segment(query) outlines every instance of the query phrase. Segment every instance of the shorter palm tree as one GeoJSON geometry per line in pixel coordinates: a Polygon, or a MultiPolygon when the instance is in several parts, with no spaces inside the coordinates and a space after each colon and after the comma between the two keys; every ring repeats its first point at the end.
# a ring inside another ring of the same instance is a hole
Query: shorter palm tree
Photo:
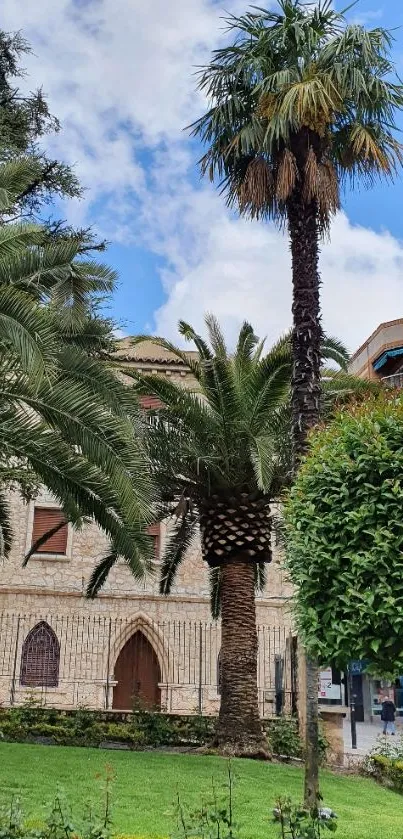
{"type": "MultiPolygon", "coordinates": [[[[195,359],[163,339],[155,339],[156,344],[171,351],[188,366],[195,379],[194,391],[163,378],[133,371],[136,392],[156,396],[161,405],[148,424],[147,446],[157,492],[156,513],[158,519],[171,518],[171,525],[163,558],[160,585],[161,593],[168,594],[188,548],[200,527],[203,558],[209,566],[213,615],[221,614],[221,703],[215,744],[223,750],[240,755],[267,754],[267,748],[259,716],[257,681],[257,641],[255,591],[264,585],[266,564],[271,561],[272,516],[270,505],[287,481],[291,469],[290,450],[290,387],[292,367],[290,336],[286,336],[267,353],[255,336],[251,326],[245,323],[240,331],[235,352],[229,353],[217,321],[210,315],[206,320],[209,339],[208,344],[186,323],[179,324],[181,334],[194,342],[199,356],[195,359]]],[[[338,342],[329,342],[329,354],[344,362],[347,354],[338,342]]]]}

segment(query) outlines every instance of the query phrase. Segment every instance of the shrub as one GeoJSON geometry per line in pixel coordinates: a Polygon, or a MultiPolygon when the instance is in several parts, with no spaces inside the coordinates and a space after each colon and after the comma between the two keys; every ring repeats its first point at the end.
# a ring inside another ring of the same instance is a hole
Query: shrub
{"type": "Polygon", "coordinates": [[[93,729],[97,721],[93,712],[84,706],[79,706],[72,718],[73,722],[72,730],[75,736],[86,735],[93,729]]]}
{"type": "Polygon", "coordinates": [[[280,828],[280,839],[320,839],[324,830],[335,831],[337,827],[337,816],[330,808],[321,808],[315,812],[310,812],[305,808],[301,806],[293,804],[292,800],[288,797],[280,797],[273,812],[274,822],[279,824],[280,828]]]}
{"type": "Polygon", "coordinates": [[[387,674],[392,668],[398,672],[403,660],[403,520],[401,513],[403,501],[403,396],[380,397],[341,411],[328,426],[312,433],[308,455],[303,460],[285,506],[285,522],[288,564],[291,577],[297,589],[296,615],[299,632],[307,651],[323,663],[333,662],[342,669],[352,658],[371,662],[371,669],[387,674]]]}
{"type": "Polygon", "coordinates": [[[302,744],[299,736],[297,720],[284,718],[279,718],[271,721],[267,728],[267,732],[270,746],[273,754],[284,756],[290,758],[294,757],[298,758],[302,758],[302,744]]]}
{"type": "MultiPolygon", "coordinates": [[[[61,711],[56,709],[35,706],[30,702],[28,706],[5,709],[0,709],[0,731],[4,740],[22,742],[43,737],[50,738],[57,745],[99,746],[104,741],[126,743],[134,749],[140,749],[149,746],[195,747],[207,744],[213,739],[216,722],[216,717],[195,715],[175,715],[139,710],[130,714],[118,715],[81,708],[73,711],[61,711]]],[[[274,754],[292,758],[302,756],[302,747],[298,732],[298,725],[295,719],[284,717],[263,721],[274,754]]],[[[322,741],[322,755],[326,752],[322,741]]]]}
{"type": "MultiPolygon", "coordinates": [[[[290,759],[294,758],[303,759],[303,744],[299,734],[298,722],[296,718],[282,717],[264,721],[264,727],[268,738],[272,753],[277,756],[282,756],[290,759]]],[[[321,729],[319,735],[319,749],[321,762],[325,762],[328,745],[328,743],[321,729]]]]}
{"type": "Polygon", "coordinates": [[[384,785],[392,788],[398,792],[403,794],[403,737],[402,735],[391,743],[386,737],[379,736],[376,745],[363,762],[363,772],[384,785]]]}
{"type": "Polygon", "coordinates": [[[375,780],[394,789],[398,792],[403,793],[403,760],[394,760],[383,755],[375,755],[371,757],[369,765],[369,772],[375,780]]]}
{"type": "Polygon", "coordinates": [[[403,794],[403,760],[398,760],[394,761],[392,760],[388,769],[388,774],[392,783],[394,789],[399,792],[403,794]]]}

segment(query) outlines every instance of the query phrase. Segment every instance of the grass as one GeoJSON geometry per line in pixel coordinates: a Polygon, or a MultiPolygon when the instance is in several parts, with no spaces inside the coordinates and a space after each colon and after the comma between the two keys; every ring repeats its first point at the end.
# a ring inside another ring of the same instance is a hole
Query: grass
{"type": "MultiPolygon", "coordinates": [[[[212,777],[219,785],[225,783],[227,766],[225,761],[217,757],[151,752],[108,752],[92,749],[1,743],[0,748],[0,802],[7,803],[14,792],[20,794],[25,814],[39,819],[46,811],[59,783],[72,805],[74,813],[81,815],[87,801],[100,801],[99,781],[96,777],[108,763],[113,767],[116,777],[113,787],[113,821],[116,834],[147,837],[168,837],[176,828],[174,808],[178,790],[184,805],[197,806],[202,795],[210,793],[212,777]]],[[[325,805],[333,807],[339,817],[337,836],[341,839],[376,839],[402,836],[402,797],[377,786],[371,781],[355,776],[342,776],[323,771],[321,787],[325,805]]],[[[302,771],[299,767],[237,760],[232,762],[236,780],[234,794],[235,819],[239,827],[238,834],[242,839],[275,839],[278,830],[269,821],[275,796],[289,794],[297,801],[301,801],[302,785],[302,771]]]]}

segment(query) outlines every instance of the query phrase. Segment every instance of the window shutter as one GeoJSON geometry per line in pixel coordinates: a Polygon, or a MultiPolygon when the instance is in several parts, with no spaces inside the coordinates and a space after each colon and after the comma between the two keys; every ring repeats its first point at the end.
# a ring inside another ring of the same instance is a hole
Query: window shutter
{"type": "Polygon", "coordinates": [[[157,397],[153,396],[142,396],[140,399],[140,405],[143,410],[155,410],[161,408],[163,404],[157,397]]]}
{"type": "Polygon", "coordinates": [[[58,531],[52,535],[38,548],[37,553],[65,555],[67,547],[68,525],[61,510],[51,508],[35,507],[34,512],[34,516],[31,545],[34,545],[36,541],[62,523],[62,525],[58,531]]]}
{"type": "Polygon", "coordinates": [[[147,528],[147,531],[150,536],[154,537],[154,548],[155,558],[157,561],[160,557],[160,523],[154,523],[147,528]]]}

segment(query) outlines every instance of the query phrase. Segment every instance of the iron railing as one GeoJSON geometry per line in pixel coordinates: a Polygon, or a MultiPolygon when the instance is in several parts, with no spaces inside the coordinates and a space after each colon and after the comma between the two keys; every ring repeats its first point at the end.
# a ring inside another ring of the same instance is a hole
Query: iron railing
{"type": "Polygon", "coordinates": [[[382,378],[382,382],[388,387],[393,388],[403,388],[403,373],[396,373],[382,378]]]}
{"type": "MultiPolygon", "coordinates": [[[[219,660],[221,631],[219,622],[177,621],[152,621],[142,617],[133,619],[98,615],[78,614],[63,616],[43,613],[23,614],[0,612],[0,705],[20,705],[32,695],[44,705],[66,708],[83,707],[113,709],[116,686],[115,671],[118,657],[135,633],[139,633],[135,666],[141,669],[150,656],[150,646],[158,669],[158,686],[161,708],[172,713],[214,713],[218,710],[220,689],[220,667],[219,660]],[[25,643],[33,628],[45,621],[57,638],[59,654],[57,686],[54,677],[54,645],[52,651],[52,681],[47,678],[50,655],[45,647],[38,648],[34,663],[27,661],[27,655],[36,654],[32,644],[25,643]],[[31,685],[27,684],[30,672],[34,674],[31,685]]],[[[258,689],[261,714],[266,717],[286,712],[295,712],[297,703],[296,640],[287,628],[258,625],[258,689]]]]}

